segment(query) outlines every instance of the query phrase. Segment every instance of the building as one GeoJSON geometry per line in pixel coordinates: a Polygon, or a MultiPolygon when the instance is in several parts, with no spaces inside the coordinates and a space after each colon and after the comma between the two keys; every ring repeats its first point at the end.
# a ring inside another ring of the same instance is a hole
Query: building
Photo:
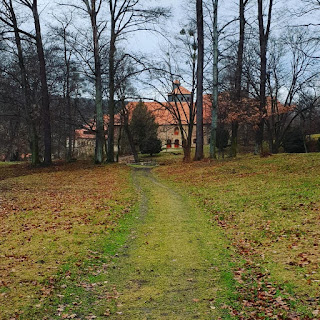
{"type": "MultiPolygon", "coordinates": [[[[183,147],[183,133],[187,132],[190,121],[190,108],[195,113],[195,106],[192,102],[193,98],[191,92],[182,86],[178,80],[173,82],[172,91],[168,93],[166,101],[160,102],[148,101],[144,103],[148,110],[154,114],[155,120],[159,126],[158,131],[158,137],[161,141],[163,150],[170,151],[174,151],[183,147]]],[[[226,91],[219,94],[218,103],[218,127],[231,133],[231,125],[233,121],[239,122],[238,141],[240,145],[251,147],[254,143],[256,127],[262,116],[264,116],[266,121],[274,117],[278,117],[293,111],[296,106],[285,106],[277,101],[275,103],[269,96],[267,99],[266,114],[262,115],[259,109],[259,100],[247,97],[243,97],[241,103],[235,102],[230,92],[226,91]]],[[[95,135],[93,130],[88,126],[84,128],[76,131],[75,148],[75,157],[81,158],[94,155],[95,141],[95,135]]],[[[210,134],[212,106],[211,95],[206,94],[203,98],[204,140],[204,145],[210,144],[210,134]]],[[[115,142],[118,139],[122,124],[121,116],[119,114],[115,116],[115,142]]],[[[130,120],[131,114],[139,102],[129,102],[126,106],[130,120]]],[[[194,125],[191,141],[192,143],[191,147],[195,147],[196,143],[196,129],[194,125]]],[[[105,122],[107,128],[108,118],[106,115],[105,122]]],[[[195,117],[193,122],[196,123],[196,117],[195,117]]]]}
{"type": "MultiPolygon", "coordinates": [[[[158,132],[158,137],[162,143],[163,150],[172,151],[182,148],[183,139],[181,129],[186,132],[188,129],[190,108],[194,111],[194,103],[192,103],[192,93],[181,85],[177,79],[173,84],[173,90],[167,94],[167,101],[161,102],[144,102],[144,103],[148,110],[154,114],[156,123],[159,125],[158,132]]],[[[78,158],[88,158],[94,154],[95,142],[95,134],[93,130],[94,125],[91,127],[87,125],[83,129],[76,130],[75,134],[74,151],[74,156],[78,158]]],[[[204,144],[209,144],[211,116],[210,110],[211,108],[211,102],[207,99],[204,100],[204,144]]],[[[123,121],[122,120],[120,114],[115,115],[115,141],[117,141],[123,121]]],[[[126,105],[129,115],[129,122],[130,120],[130,115],[139,102],[130,102],[126,105]]],[[[192,147],[195,147],[196,139],[196,130],[194,125],[192,139],[192,147]]],[[[108,122],[108,118],[106,115],[105,118],[106,128],[108,122]]],[[[118,151],[117,144],[115,142],[115,151],[118,151]]]]}

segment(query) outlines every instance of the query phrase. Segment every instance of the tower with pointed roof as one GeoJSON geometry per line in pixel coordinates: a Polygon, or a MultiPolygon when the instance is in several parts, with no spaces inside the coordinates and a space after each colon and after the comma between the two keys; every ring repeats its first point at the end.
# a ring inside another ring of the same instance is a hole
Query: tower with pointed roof
{"type": "Polygon", "coordinates": [[[191,102],[191,92],[182,86],[179,80],[175,80],[174,82],[173,80],[173,90],[169,93],[168,94],[168,102],[191,102]]]}

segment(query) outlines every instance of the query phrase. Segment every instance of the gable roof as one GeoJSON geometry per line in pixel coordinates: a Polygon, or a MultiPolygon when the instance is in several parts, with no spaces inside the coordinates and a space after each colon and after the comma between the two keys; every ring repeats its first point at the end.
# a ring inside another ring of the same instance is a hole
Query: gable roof
{"type": "Polygon", "coordinates": [[[175,87],[168,95],[191,95],[191,92],[182,86],[177,86],[179,87],[175,87]]]}
{"type": "MultiPolygon", "coordinates": [[[[246,97],[242,98],[242,104],[235,103],[231,96],[230,92],[226,91],[219,94],[219,108],[218,112],[224,112],[226,117],[222,120],[226,123],[230,123],[235,119],[241,121],[245,121],[253,123],[260,121],[261,117],[259,110],[259,101],[256,99],[246,97]]],[[[155,117],[155,121],[159,126],[170,125],[178,125],[178,121],[177,118],[180,117],[182,124],[187,125],[189,122],[189,109],[190,103],[186,102],[144,102],[144,104],[147,108],[155,117]]],[[[267,104],[266,108],[267,112],[267,117],[277,114],[277,115],[284,114],[294,109],[296,106],[285,106],[278,101],[276,103],[272,103],[271,97],[267,97],[267,104]]],[[[210,124],[212,115],[212,96],[208,94],[203,96],[203,120],[204,124],[210,124]]],[[[76,130],[76,137],[78,138],[91,139],[95,137],[94,126],[95,128],[95,120],[91,120],[89,124],[85,125],[82,129],[76,130]]],[[[129,115],[129,123],[131,119],[133,110],[135,109],[139,102],[135,101],[136,102],[129,102],[126,107],[127,107],[129,115]]],[[[122,122],[121,116],[119,113],[115,115],[115,125],[121,126],[122,122]]],[[[105,130],[109,121],[109,115],[104,115],[105,130]]],[[[173,91],[178,90],[185,89],[187,93],[191,93],[186,89],[180,86],[173,91]]],[[[196,122],[196,115],[195,117],[195,124],[196,122]]]]}

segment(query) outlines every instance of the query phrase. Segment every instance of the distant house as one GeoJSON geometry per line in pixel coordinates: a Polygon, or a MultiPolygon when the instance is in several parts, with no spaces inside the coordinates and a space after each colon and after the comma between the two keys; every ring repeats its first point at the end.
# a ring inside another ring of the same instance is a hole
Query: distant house
{"type": "MultiPolygon", "coordinates": [[[[159,126],[158,131],[158,137],[162,142],[163,149],[170,151],[182,148],[182,137],[176,117],[174,115],[178,111],[181,116],[181,121],[186,130],[189,120],[187,111],[191,103],[191,92],[182,86],[177,79],[173,84],[173,90],[168,93],[167,101],[161,102],[144,102],[147,109],[153,113],[155,117],[155,120],[159,126]]],[[[74,151],[75,157],[81,158],[90,156],[94,154],[95,142],[95,138],[94,125],[91,126],[87,125],[84,128],[76,130],[75,135],[74,151]]],[[[206,100],[204,103],[204,109],[206,110],[204,118],[204,144],[209,144],[211,115],[210,110],[211,106],[210,101],[206,100]]],[[[121,116],[118,113],[115,117],[115,141],[118,138],[122,124],[121,116]]],[[[129,119],[132,112],[139,102],[129,102],[126,107],[129,111],[129,119]]],[[[192,145],[195,146],[196,138],[196,133],[194,128],[192,140],[192,145]]],[[[105,116],[106,132],[107,133],[108,116],[105,116]]],[[[117,147],[115,142],[115,148],[117,152],[117,147]]]]}
{"type": "MultiPolygon", "coordinates": [[[[178,113],[184,130],[186,130],[189,122],[189,107],[192,103],[192,93],[181,85],[177,79],[173,84],[172,91],[167,94],[167,101],[161,102],[144,102],[147,109],[153,113],[156,121],[159,126],[158,131],[158,137],[162,142],[163,150],[172,151],[182,148],[182,136],[177,119],[177,113],[178,113]]],[[[239,143],[248,144],[254,140],[254,126],[258,123],[260,118],[259,108],[259,101],[253,98],[243,97],[241,105],[235,103],[231,96],[230,92],[225,92],[219,93],[218,125],[230,131],[230,123],[236,119],[239,123],[239,143]]],[[[81,158],[94,155],[95,139],[94,124],[85,126],[82,129],[76,130],[74,148],[75,157],[81,158]]],[[[204,137],[204,145],[210,144],[210,134],[212,105],[211,96],[206,94],[203,99],[204,137]]],[[[279,103],[272,103],[271,98],[267,97],[267,117],[271,117],[272,115],[285,113],[293,109],[288,108],[279,103]]],[[[115,142],[118,139],[123,121],[119,113],[115,117],[115,142]]],[[[128,102],[126,107],[129,112],[129,122],[131,117],[132,112],[139,102],[128,102]]],[[[195,147],[196,141],[196,128],[194,127],[192,139],[192,147],[195,147]]],[[[107,132],[108,116],[105,117],[106,136],[107,132]]],[[[115,143],[115,151],[117,151],[117,143],[115,143]]]]}

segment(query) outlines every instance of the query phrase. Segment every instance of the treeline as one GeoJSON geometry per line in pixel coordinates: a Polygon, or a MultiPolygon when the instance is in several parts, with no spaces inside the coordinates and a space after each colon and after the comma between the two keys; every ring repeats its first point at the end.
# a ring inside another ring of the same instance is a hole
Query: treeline
{"type": "Polygon", "coordinates": [[[114,147],[115,141],[114,116],[121,110],[125,112],[124,101],[146,99],[161,102],[158,107],[167,108],[176,120],[181,132],[186,161],[190,160],[192,132],[197,131],[196,160],[203,158],[203,92],[212,104],[211,145],[211,156],[216,158],[215,149],[223,144],[216,141],[224,130],[230,132],[231,156],[237,155],[239,133],[250,129],[254,134],[255,153],[263,152],[264,140],[268,145],[269,152],[275,153],[279,151],[293,125],[298,126],[303,136],[320,131],[318,93],[319,39],[313,35],[317,26],[311,23],[320,8],[318,1],[304,1],[297,13],[288,10],[281,15],[286,18],[280,26],[277,20],[280,8],[273,0],[239,0],[237,7],[231,1],[227,19],[221,6],[227,6],[217,0],[198,0],[188,4],[189,17],[185,19],[181,31],[172,36],[163,29],[170,16],[170,10],[161,6],[146,5],[146,1],[132,0],[87,0],[69,1],[51,6],[45,23],[39,13],[48,3],[39,5],[37,0],[0,0],[1,41],[0,46],[0,153],[5,160],[16,160],[31,153],[32,164],[50,164],[53,157],[73,160],[74,129],[90,125],[96,136],[95,163],[115,161],[114,147]],[[167,41],[157,55],[137,54],[128,44],[127,39],[140,32],[153,32],[167,41]],[[191,100],[187,105],[178,100],[175,104],[167,104],[167,93],[172,91],[172,82],[179,79],[191,90],[191,100]],[[182,121],[181,112],[187,116],[187,126],[182,121]],[[291,27],[288,21],[298,21],[291,27]]]}

